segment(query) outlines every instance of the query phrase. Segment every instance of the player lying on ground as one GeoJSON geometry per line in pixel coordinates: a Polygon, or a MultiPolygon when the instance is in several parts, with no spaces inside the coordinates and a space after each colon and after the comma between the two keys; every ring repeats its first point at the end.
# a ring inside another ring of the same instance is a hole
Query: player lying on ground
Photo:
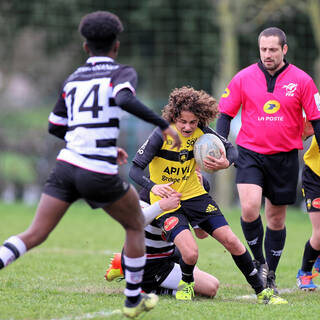
{"type": "MultiPolygon", "coordinates": [[[[218,135],[214,130],[208,127],[209,123],[214,120],[218,113],[216,100],[205,92],[195,90],[189,87],[183,87],[175,90],[170,94],[168,105],[164,108],[162,115],[179,134],[182,144],[179,149],[172,151],[170,147],[170,141],[166,142],[161,136],[159,130],[154,130],[142,147],[137,152],[130,170],[130,177],[141,186],[149,191],[151,204],[176,192],[181,193],[181,203],[177,209],[162,213],[157,219],[165,233],[166,240],[174,243],[181,253],[180,265],[182,272],[182,276],[176,296],[177,299],[186,300],[191,300],[193,296],[194,279],[193,272],[198,259],[198,246],[189,228],[189,223],[192,227],[197,225],[222,244],[230,253],[235,263],[257,295],[259,303],[274,304],[288,303],[283,299],[273,295],[273,290],[268,288],[264,290],[262,282],[254,266],[250,255],[245,247],[231,229],[217,204],[205,190],[197,177],[195,160],[193,154],[193,146],[197,139],[206,132],[218,135]],[[146,176],[144,170],[148,165],[150,178],[146,176]]],[[[230,166],[236,158],[237,154],[236,150],[229,141],[220,136],[226,150],[219,159],[209,156],[204,162],[207,168],[215,170],[224,169],[230,166]]]]}
{"type": "MultiPolygon", "coordinates": [[[[142,211],[145,217],[145,233],[146,255],[147,259],[141,286],[142,290],[147,293],[166,294],[175,295],[178,288],[179,283],[182,278],[182,274],[179,262],[180,254],[175,248],[175,244],[163,240],[161,236],[162,232],[156,220],[153,220],[155,217],[165,211],[174,209],[179,206],[180,197],[176,196],[162,199],[152,205],[140,200],[142,211]]],[[[219,287],[219,282],[217,278],[195,267],[194,272],[194,281],[195,283],[194,290],[196,294],[209,297],[215,297],[219,287]]],[[[121,262],[121,253],[115,253],[105,276],[107,281],[111,281],[118,278],[123,278],[124,274],[123,269],[126,269],[121,262]]]]}

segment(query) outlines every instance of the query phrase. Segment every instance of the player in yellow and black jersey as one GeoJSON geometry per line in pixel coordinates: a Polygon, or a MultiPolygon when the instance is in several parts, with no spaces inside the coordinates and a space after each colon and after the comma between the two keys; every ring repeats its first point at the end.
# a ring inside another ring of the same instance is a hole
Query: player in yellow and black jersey
{"type": "Polygon", "coordinates": [[[203,188],[196,175],[196,165],[193,153],[193,146],[197,139],[205,133],[209,132],[218,136],[225,145],[226,151],[219,159],[209,156],[203,162],[208,169],[218,170],[227,168],[236,160],[237,153],[232,144],[208,127],[210,121],[214,120],[218,113],[216,100],[205,92],[188,87],[183,87],[178,89],[174,89],[170,95],[168,103],[163,110],[162,115],[178,133],[182,143],[179,149],[171,149],[171,140],[165,142],[159,130],[155,130],[137,152],[130,170],[130,177],[141,186],[149,191],[151,203],[157,202],[160,198],[168,197],[176,193],[180,195],[180,204],[175,210],[164,212],[158,219],[159,224],[163,231],[163,235],[168,241],[172,241],[181,253],[180,264],[182,276],[175,298],[182,300],[191,300],[194,295],[194,284],[193,271],[198,258],[198,248],[195,240],[189,228],[189,224],[193,227],[197,225],[222,244],[231,254],[236,264],[258,296],[258,303],[278,304],[287,302],[279,297],[274,296],[271,289],[263,289],[263,285],[253,264],[250,254],[231,229],[217,204],[203,188]],[[149,166],[149,177],[145,174],[144,169],[149,166]]]}
{"type": "MultiPolygon", "coordinates": [[[[317,289],[317,285],[314,284],[312,279],[319,273],[312,274],[312,269],[314,265],[315,270],[319,272],[320,262],[320,153],[318,144],[314,135],[311,144],[309,148],[304,155],[304,163],[305,163],[302,174],[302,190],[305,200],[306,209],[309,215],[312,226],[312,234],[310,238],[305,244],[301,267],[298,271],[296,278],[297,278],[297,284],[300,289],[307,291],[313,291],[317,289]]],[[[305,131],[305,136],[308,136],[313,133],[312,127],[306,122],[305,131]]]]}
{"type": "MultiPolygon", "coordinates": [[[[150,191],[155,185],[163,185],[168,186],[169,193],[173,189],[181,194],[181,200],[186,200],[206,193],[195,172],[196,165],[193,153],[193,145],[198,138],[205,133],[211,133],[216,134],[215,131],[208,127],[196,128],[188,137],[184,136],[178,131],[179,124],[171,125],[177,130],[182,142],[180,150],[172,149],[172,141],[170,138],[165,142],[160,130],[154,130],[154,131],[143,146],[138,151],[133,161],[135,166],[131,173],[134,173],[132,177],[141,185],[150,191]],[[146,179],[139,171],[144,168],[149,164],[150,179],[146,179]]],[[[224,161],[230,161],[227,163],[232,163],[235,158],[236,152],[231,143],[221,137],[226,148],[227,156],[227,160],[224,154],[224,161]]],[[[166,190],[160,191],[159,195],[150,192],[150,197],[151,203],[158,201],[160,197],[166,193],[166,190]]]]}

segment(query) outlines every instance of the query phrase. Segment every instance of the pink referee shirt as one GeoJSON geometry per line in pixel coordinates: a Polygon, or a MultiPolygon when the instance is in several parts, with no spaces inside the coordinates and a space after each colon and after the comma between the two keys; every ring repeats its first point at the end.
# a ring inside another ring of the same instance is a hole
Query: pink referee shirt
{"type": "Polygon", "coordinates": [[[270,154],[289,151],[293,149],[302,149],[303,145],[301,137],[303,129],[303,108],[308,120],[320,119],[320,98],[317,87],[310,76],[300,69],[291,64],[277,76],[273,92],[268,92],[267,84],[265,75],[256,63],[242,70],[234,76],[221,98],[219,104],[219,109],[221,113],[227,114],[232,117],[236,116],[241,106],[241,119],[242,125],[236,140],[237,144],[243,147],[256,152],[264,154],[270,154]]]}

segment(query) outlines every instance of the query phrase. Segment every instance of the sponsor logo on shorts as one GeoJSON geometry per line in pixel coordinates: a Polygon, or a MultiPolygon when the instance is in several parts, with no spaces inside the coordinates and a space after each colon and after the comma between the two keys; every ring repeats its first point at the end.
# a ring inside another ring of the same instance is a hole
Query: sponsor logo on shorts
{"type": "Polygon", "coordinates": [[[320,198],[317,198],[312,201],[312,206],[315,208],[320,209],[320,198]]]}
{"type": "Polygon", "coordinates": [[[209,204],[207,208],[206,207],[206,211],[207,213],[212,212],[217,210],[217,207],[213,206],[215,205],[209,204]]]}
{"type": "Polygon", "coordinates": [[[274,100],[270,100],[266,102],[263,107],[264,112],[268,114],[273,114],[277,112],[280,108],[280,103],[278,101],[274,100]]]}
{"type": "Polygon", "coordinates": [[[161,277],[162,276],[156,275],[155,274],[155,279],[158,283],[160,281],[161,277]]]}
{"type": "Polygon", "coordinates": [[[167,218],[164,223],[164,229],[165,231],[169,231],[171,230],[178,224],[179,220],[177,217],[169,217],[171,218],[167,218]]]}

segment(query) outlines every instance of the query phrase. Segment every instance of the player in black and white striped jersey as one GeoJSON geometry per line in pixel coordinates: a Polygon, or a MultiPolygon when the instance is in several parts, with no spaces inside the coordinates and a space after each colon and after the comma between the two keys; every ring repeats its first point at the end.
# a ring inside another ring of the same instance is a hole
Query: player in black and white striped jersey
{"type": "Polygon", "coordinates": [[[180,139],[167,122],[149,109],[134,96],[137,83],[137,73],[132,67],[120,64],[115,61],[119,48],[118,34],[123,31],[122,23],[116,15],[105,11],[99,11],[83,16],[78,29],[85,40],[83,47],[90,57],[85,64],[72,73],[64,83],[57,102],[49,118],[49,132],[66,141],[66,147],[61,150],[57,157],[56,165],[46,182],[34,219],[30,227],[24,232],[6,240],[0,248],[0,269],[5,267],[27,251],[43,242],[58,223],[73,202],[83,197],[92,208],[102,208],[123,226],[126,232],[126,242],[124,248],[124,262],[128,271],[126,277],[127,283],[125,291],[126,299],[123,311],[126,316],[135,317],[144,311],[148,311],[156,305],[158,298],[154,295],[141,295],[140,285],[145,264],[144,245],[144,219],[139,205],[137,193],[133,187],[119,177],[117,160],[126,161],[126,152],[115,145],[120,131],[119,124],[121,115],[124,110],[144,120],[160,127],[165,136],[170,135],[174,140],[173,147],[180,146],[180,139]]]}

